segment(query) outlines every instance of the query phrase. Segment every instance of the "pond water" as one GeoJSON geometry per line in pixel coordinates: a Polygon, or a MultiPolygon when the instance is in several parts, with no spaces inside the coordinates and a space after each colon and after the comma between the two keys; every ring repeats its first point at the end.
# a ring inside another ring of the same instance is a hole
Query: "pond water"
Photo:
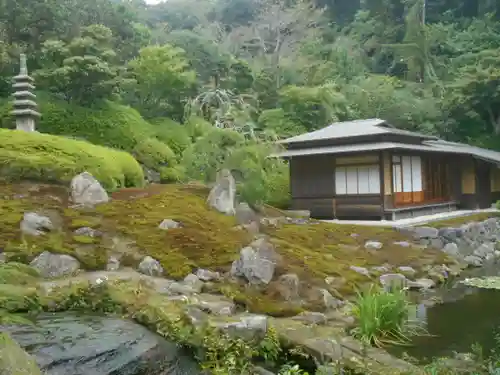
{"type": "MultiPolygon", "coordinates": [[[[475,288],[466,286],[460,283],[456,283],[451,287],[442,289],[434,292],[434,297],[444,302],[433,305],[425,302],[418,304],[416,316],[425,326],[430,336],[423,336],[415,337],[411,346],[389,348],[391,353],[401,356],[404,352],[423,363],[429,362],[433,358],[447,356],[453,356],[455,352],[463,353],[470,352],[474,344],[479,344],[486,354],[496,346],[496,335],[500,335],[500,291],[475,288]]],[[[464,276],[468,277],[495,276],[500,275],[500,264],[495,264],[485,269],[477,270],[464,276]]]]}

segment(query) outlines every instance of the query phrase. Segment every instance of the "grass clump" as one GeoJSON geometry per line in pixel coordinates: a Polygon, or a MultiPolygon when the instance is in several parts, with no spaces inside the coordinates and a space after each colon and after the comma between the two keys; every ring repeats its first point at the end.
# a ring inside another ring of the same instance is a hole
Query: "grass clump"
{"type": "Polygon", "coordinates": [[[410,304],[404,290],[396,289],[388,292],[378,288],[371,287],[365,291],[359,293],[355,302],[354,314],[357,319],[358,326],[352,332],[355,337],[366,343],[377,346],[381,346],[384,344],[404,344],[409,342],[409,334],[413,333],[411,330],[411,323],[409,318],[410,304]]]}
{"type": "Polygon", "coordinates": [[[130,154],[104,147],[97,146],[84,141],[80,141],[41,133],[30,133],[14,130],[0,129],[0,177],[12,181],[29,180],[49,183],[66,184],[77,174],[86,171],[95,176],[105,188],[111,191],[121,187],[142,186],[144,181],[143,173],[138,163],[130,154]]]}

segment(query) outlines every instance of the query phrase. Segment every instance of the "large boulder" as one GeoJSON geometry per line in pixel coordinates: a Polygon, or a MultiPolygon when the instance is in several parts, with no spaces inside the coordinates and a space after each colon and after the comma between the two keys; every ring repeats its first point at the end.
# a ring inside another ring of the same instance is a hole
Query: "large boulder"
{"type": "Polygon", "coordinates": [[[69,255],[63,254],[53,254],[47,251],[45,251],[36,257],[30,264],[30,266],[38,270],[42,277],[51,278],[59,277],[64,276],[71,275],[78,271],[80,267],[78,260],[69,255]]]}
{"type": "Polygon", "coordinates": [[[209,206],[224,214],[231,215],[235,215],[235,206],[236,184],[234,178],[229,170],[225,169],[218,172],[215,184],[211,190],[207,199],[209,206]]]}
{"type": "Polygon", "coordinates": [[[269,284],[273,277],[276,265],[280,260],[279,256],[276,252],[273,245],[264,238],[260,238],[241,250],[239,259],[233,262],[230,275],[238,277],[244,277],[252,284],[269,284]]]}
{"type": "MultiPolygon", "coordinates": [[[[85,375],[112,375],[116,374],[125,375],[159,374],[166,373],[174,375],[190,374],[197,375],[202,374],[196,362],[182,351],[176,344],[167,341],[143,327],[130,321],[115,318],[92,316],[80,316],[64,313],[66,314],[39,315],[34,326],[12,326],[2,327],[27,351],[32,355],[45,375],[60,375],[64,374],[85,375]]],[[[17,364],[24,364],[22,357],[17,364]]],[[[4,354],[0,346],[0,357],[4,354]]],[[[38,373],[19,373],[33,375],[38,373]]],[[[9,371],[9,375],[18,373],[9,371]]]]}
{"type": "Polygon", "coordinates": [[[70,185],[71,191],[71,198],[74,203],[78,205],[93,206],[101,203],[105,203],[109,201],[109,197],[106,191],[99,182],[89,172],[83,172],[73,178],[70,185]]]}
{"type": "Polygon", "coordinates": [[[159,261],[149,256],[147,256],[143,258],[138,267],[138,271],[143,274],[150,276],[160,276],[163,274],[164,270],[159,261]]]}

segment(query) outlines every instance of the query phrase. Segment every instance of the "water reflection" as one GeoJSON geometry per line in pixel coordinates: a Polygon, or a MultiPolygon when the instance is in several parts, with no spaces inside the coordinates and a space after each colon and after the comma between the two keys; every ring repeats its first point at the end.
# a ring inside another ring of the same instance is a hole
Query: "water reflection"
{"type": "MultiPolygon", "coordinates": [[[[443,356],[451,356],[456,352],[470,352],[473,344],[480,344],[485,351],[492,350],[496,343],[495,335],[500,332],[500,291],[480,289],[457,283],[451,287],[433,292],[422,301],[417,304],[414,313],[414,318],[425,326],[430,335],[417,337],[413,341],[413,345],[409,347],[390,348],[389,351],[400,356],[404,352],[424,363],[433,358],[443,356]],[[437,300],[443,303],[432,303],[437,300]]],[[[494,268],[478,270],[468,273],[467,277],[488,276],[500,275],[500,271],[497,264],[494,268]]]]}

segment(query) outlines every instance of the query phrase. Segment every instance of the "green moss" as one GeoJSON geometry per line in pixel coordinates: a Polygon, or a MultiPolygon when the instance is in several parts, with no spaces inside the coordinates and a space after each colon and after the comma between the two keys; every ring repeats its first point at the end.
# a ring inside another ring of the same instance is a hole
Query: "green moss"
{"type": "Polygon", "coordinates": [[[358,284],[371,281],[370,279],[351,270],[349,266],[359,266],[364,267],[379,266],[387,263],[395,267],[400,266],[411,266],[418,270],[422,269],[426,265],[447,263],[451,262],[443,253],[436,250],[430,249],[423,253],[394,244],[394,242],[408,240],[402,234],[389,228],[346,225],[339,225],[324,223],[317,223],[312,225],[284,225],[280,228],[270,228],[266,231],[271,237],[284,261],[278,271],[282,273],[289,272],[296,273],[301,280],[311,283],[323,283],[324,277],[331,276],[345,279],[346,283],[337,290],[341,295],[348,295],[353,293],[358,284]],[[364,244],[370,240],[382,241],[383,247],[380,251],[369,251],[364,248],[364,244]]]}
{"type": "Polygon", "coordinates": [[[8,284],[0,284],[0,309],[2,309],[11,312],[25,311],[29,311],[37,305],[36,301],[38,296],[36,288],[32,287],[18,285],[8,284]]]}
{"type": "Polygon", "coordinates": [[[245,231],[233,229],[236,225],[234,217],[225,216],[209,208],[206,202],[206,190],[193,187],[178,185],[154,185],[141,190],[125,189],[113,195],[113,200],[108,204],[100,206],[96,210],[104,216],[103,229],[117,230],[136,242],[138,248],[143,250],[147,254],[159,260],[169,277],[179,278],[183,277],[197,267],[216,269],[220,268],[227,269],[231,263],[238,255],[241,248],[251,240],[245,231]],[[165,231],[157,227],[166,217],[182,223],[182,228],[165,231]]]}
{"type": "Polygon", "coordinates": [[[98,240],[92,237],[83,235],[77,235],[73,236],[73,241],[80,244],[93,244],[97,242],[98,242],[98,240]]]}
{"type": "Polygon", "coordinates": [[[211,291],[212,293],[217,292],[231,299],[237,304],[241,306],[248,311],[259,314],[264,314],[275,317],[288,317],[295,316],[304,311],[304,310],[301,306],[283,301],[257,289],[253,289],[242,285],[232,284],[224,284],[220,285],[215,285],[211,291]]]}
{"type": "Polygon", "coordinates": [[[85,171],[91,172],[108,190],[114,190],[120,187],[131,186],[142,186],[144,179],[142,170],[137,162],[130,154],[84,142],[61,137],[38,133],[29,133],[13,130],[0,129],[0,177],[12,181],[27,180],[67,184],[76,174],[85,171]]]}
{"type": "Polygon", "coordinates": [[[0,284],[32,285],[36,282],[39,276],[38,272],[33,268],[23,264],[14,262],[10,262],[5,264],[0,264],[0,284]]]}
{"type": "Polygon", "coordinates": [[[0,333],[0,373],[12,375],[41,375],[41,372],[33,358],[22,349],[17,342],[16,342],[6,333],[0,333]]]}
{"type": "Polygon", "coordinates": [[[70,222],[69,227],[71,229],[78,229],[84,227],[95,229],[99,227],[101,223],[101,218],[99,217],[94,217],[84,216],[82,217],[78,216],[73,218],[70,222]]]}
{"type": "Polygon", "coordinates": [[[493,217],[499,217],[500,214],[495,212],[484,212],[486,213],[481,213],[463,216],[458,217],[449,219],[441,220],[434,222],[429,223],[421,226],[428,226],[436,228],[457,227],[470,222],[481,222],[493,217]]]}

